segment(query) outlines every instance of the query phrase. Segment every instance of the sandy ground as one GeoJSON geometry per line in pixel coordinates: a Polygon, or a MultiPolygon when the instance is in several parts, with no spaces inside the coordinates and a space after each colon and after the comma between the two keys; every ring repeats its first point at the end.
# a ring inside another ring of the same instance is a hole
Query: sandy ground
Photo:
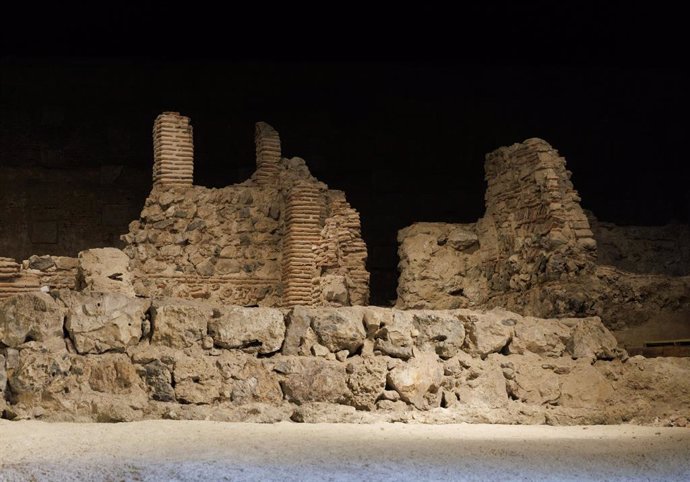
{"type": "Polygon", "coordinates": [[[177,421],[153,421],[117,424],[74,424],[0,421],[0,481],[53,480],[349,480],[578,480],[690,480],[690,429],[624,426],[557,427],[543,426],[375,424],[371,425],[282,423],[270,425],[177,421]]]}

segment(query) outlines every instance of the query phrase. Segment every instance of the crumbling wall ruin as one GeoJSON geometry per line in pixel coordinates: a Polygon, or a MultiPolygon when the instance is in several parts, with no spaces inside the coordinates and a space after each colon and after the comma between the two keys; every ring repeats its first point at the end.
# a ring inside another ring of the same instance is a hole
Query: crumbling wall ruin
{"type": "Polygon", "coordinates": [[[369,276],[366,270],[366,247],[362,241],[358,214],[348,204],[343,193],[331,190],[312,176],[303,160],[282,158],[279,135],[271,126],[260,121],[256,127],[257,171],[244,183],[220,189],[211,189],[192,185],[192,167],[189,148],[192,144],[189,121],[176,113],[165,113],[157,119],[154,134],[156,158],[153,189],[146,201],[139,220],[130,223],[130,232],[123,237],[134,275],[136,292],[143,296],[172,296],[191,299],[207,299],[241,305],[281,306],[306,305],[346,305],[367,303],[369,276]],[[184,159],[184,167],[168,167],[172,161],[180,166],[178,159],[184,159]],[[162,176],[172,171],[176,177],[162,176]],[[178,129],[171,134],[171,123],[178,129]]]}
{"type": "MultiPolygon", "coordinates": [[[[565,167],[565,159],[543,140],[529,139],[523,143],[500,149],[487,155],[485,167],[487,184],[485,217],[472,224],[418,223],[399,231],[400,276],[398,290],[398,306],[404,308],[443,309],[469,307],[502,307],[526,315],[546,317],[599,316],[624,342],[634,345],[648,340],[690,336],[690,277],[670,277],[657,274],[633,274],[620,269],[625,263],[610,266],[598,264],[598,243],[565,167]]],[[[610,252],[610,239],[620,240],[621,236],[602,237],[606,253],[610,252]]],[[[595,223],[597,232],[601,233],[602,225],[595,223]]],[[[683,250],[675,251],[682,260],[683,250]]],[[[654,243],[641,242],[648,247],[654,243]]]]}
{"type": "Polygon", "coordinates": [[[43,420],[118,422],[153,418],[252,421],[352,422],[407,421],[439,423],[476,422],[569,425],[631,422],[683,426],[690,416],[690,358],[628,358],[598,318],[554,320],[525,317],[502,310],[401,310],[371,307],[339,307],[249,308],[177,299],[149,299],[114,293],[61,290],[49,295],[42,293],[23,294],[0,302],[0,415],[12,419],[38,418],[43,420]]]}

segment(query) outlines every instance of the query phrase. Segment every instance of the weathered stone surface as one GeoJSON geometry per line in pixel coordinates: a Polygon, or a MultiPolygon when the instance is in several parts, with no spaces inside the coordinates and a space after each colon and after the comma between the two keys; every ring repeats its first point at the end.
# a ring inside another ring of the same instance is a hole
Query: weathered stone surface
{"type": "Polygon", "coordinates": [[[300,347],[304,342],[311,325],[311,318],[309,315],[310,312],[308,308],[301,306],[294,306],[286,317],[286,325],[287,323],[285,338],[282,348],[283,355],[298,355],[300,347]]]}
{"type": "Polygon", "coordinates": [[[16,367],[12,369],[8,375],[8,386],[11,393],[11,403],[27,406],[41,406],[47,409],[62,408],[56,398],[60,394],[64,393],[64,389],[69,383],[69,375],[72,364],[72,359],[66,351],[56,353],[43,350],[22,349],[19,354],[16,367]]]}
{"type": "Polygon", "coordinates": [[[564,320],[568,323],[574,325],[571,336],[567,343],[568,352],[575,358],[613,359],[618,355],[617,342],[615,338],[603,325],[601,321],[598,317],[572,320],[564,320]]]}
{"type": "Polygon", "coordinates": [[[524,356],[509,355],[505,361],[500,361],[507,384],[509,395],[513,398],[529,404],[556,404],[561,394],[560,388],[561,378],[555,370],[571,369],[567,363],[556,365],[545,363],[535,354],[529,352],[524,356]]]}
{"type": "Polygon", "coordinates": [[[361,347],[366,334],[363,322],[363,315],[362,311],[356,308],[342,308],[338,309],[330,308],[315,308],[310,311],[311,321],[311,325],[320,343],[325,346],[332,352],[338,352],[342,350],[348,350],[351,354],[357,352],[361,347]]]}
{"type": "Polygon", "coordinates": [[[174,348],[186,348],[201,343],[207,333],[207,323],[213,316],[213,309],[210,305],[182,300],[154,300],[151,307],[151,322],[153,327],[151,339],[151,343],[164,345],[174,348]]]}
{"type": "Polygon", "coordinates": [[[462,349],[465,339],[465,330],[463,322],[451,312],[421,310],[406,312],[405,314],[412,317],[412,322],[417,332],[415,343],[422,351],[429,351],[434,352],[442,358],[447,359],[453,357],[462,349]]]}
{"type": "Polygon", "coordinates": [[[5,356],[2,354],[0,354],[0,400],[4,400],[4,392],[6,387],[7,381],[7,376],[5,360],[5,356]]]}
{"type": "Polygon", "coordinates": [[[565,350],[565,343],[571,338],[571,332],[570,328],[560,321],[551,319],[540,319],[532,317],[517,317],[517,322],[514,328],[514,334],[511,342],[508,348],[511,354],[525,354],[529,352],[548,357],[558,357],[562,355],[565,350]]]}
{"type": "Polygon", "coordinates": [[[175,401],[175,391],[172,385],[172,374],[170,368],[158,360],[154,360],[139,367],[140,376],[145,380],[147,386],[152,400],[164,402],[171,402],[175,401]]]}
{"type": "MultiPolygon", "coordinates": [[[[410,360],[405,364],[392,369],[388,374],[387,378],[387,382],[400,396],[402,400],[412,404],[416,407],[422,409],[428,408],[430,404],[428,399],[424,398],[428,393],[435,394],[439,390],[443,374],[443,369],[435,354],[425,353],[415,353],[414,358],[410,360]]],[[[439,401],[437,396],[436,402],[431,405],[438,405],[439,401]]]]}
{"type": "Polygon", "coordinates": [[[46,341],[52,338],[62,337],[64,313],[63,308],[56,303],[49,295],[42,293],[32,293],[19,295],[0,301],[0,344],[11,347],[16,347],[27,341],[46,341]]]}
{"type": "Polygon", "coordinates": [[[575,408],[600,407],[605,406],[615,393],[612,384],[595,368],[590,364],[588,360],[580,360],[573,368],[564,379],[561,385],[561,390],[560,405],[569,408],[575,408]]]}
{"type": "Polygon", "coordinates": [[[374,410],[378,399],[382,396],[385,389],[388,370],[387,364],[389,360],[385,357],[354,357],[349,359],[346,367],[346,371],[348,375],[347,382],[350,393],[350,398],[349,403],[359,410],[374,410]]]}
{"type": "Polygon", "coordinates": [[[83,362],[82,370],[88,371],[88,384],[90,389],[97,392],[112,394],[131,394],[136,391],[141,391],[144,387],[142,380],[138,375],[134,366],[129,358],[125,354],[115,353],[108,353],[100,355],[91,355],[84,357],[83,362]]]}
{"type": "Polygon", "coordinates": [[[345,368],[341,363],[320,358],[300,358],[285,361],[284,367],[280,369],[286,372],[281,386],[286,399],[291,402],[299,404],[310,402],[346,403],[349,393],[345,368]]]}
{"type": "Polygon", "coordinates": [[[513,336],[514,327],[517,323],[516,318],[512,313],[499,311],[493,311],[481,314],[472,313],[462,310],[458,310],[457,315],[463,322],[467,331],[465,342],[466,351],[471,354],[475,354],[484,357],[491,353],[501,352],[510,342],[513,336]]]}
{"type": "Polygon", "coordinates": [[[87,292],[100,293],[119,293],[129,296],[134,296],[133,280],[129,265],[130,258],[118,248],[99,248],[82,251],[78,254],[79,263],[77,275],[80,289],[87,292]]]}
{"type": "Polygon", "coordinates": [[[486,360],[467,358],[459,361],[460,369],[455,375],[455,392],[461,406],[475,407],[486,410],[504,408],[509,402],[504,371],[501,365],[501,355],[495,354],[489,354],[486,360]]]}
{"type": "Polygon", "coordinates": [[[223,385],[221,391],[224,398],[236,404],[246,404],[258,402],[279,404],[284,397],[277,377],[261,360],[241,352],[224,352],[218,357],[217,364],[223,379],[223,385]]]}
{"type": "Polygon", "coordinates": [[[103,353],[109,351],[124,351],[127,347],[137,344],[142,336],[142,324],[145,320],[151,301],[130,297],[119,293],[101,294],[84,294],[65,292],[60,292],[60,299],[68,306],[65,327],[76,349],[80,354],[95,353],[103,353]]]}
{"type": "Polygon", "coordinates": [[[208,332],[217,346],[230,349],[241,349],[249,353],[258,353],[265,354],[277,352],[282,346],[286,329],[282,311],[272,308],[251,308],[229,307],[224,309],[219,317],[211,319],[208,324],[208,332]]]}
{"type": "Polygon", "coordinates": [[[198,404],[208,404],[212,403],[220,398],[221,382],[221,377],[214,360],[209,357],[203,356],[190,357],[186,355],[182,355],[175,360],[173,371],[173,376],[175,395],[176,399],[183,403],[198,404]]]}
{"type": "Polygon", "coordinates": [[[402,311],[394,310],[392,318],[385,323],[382,323],[380,328],[374,335],[375,341],[374,349],[382,353],[393,357],[405,359],[412,357],[413,353],[414,341],[413,334],[416,329],[414,326],[412,318],[402,311]]]}

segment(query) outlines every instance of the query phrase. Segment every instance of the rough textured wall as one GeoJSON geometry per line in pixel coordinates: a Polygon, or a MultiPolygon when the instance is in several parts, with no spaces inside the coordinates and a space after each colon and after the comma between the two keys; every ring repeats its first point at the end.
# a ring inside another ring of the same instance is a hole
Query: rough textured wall
{"type": "Polygon", "coordinates": [[[639,260],[641,268],[653,273],[665,272],[666,267],[676,259],[682,271],[684,243],[670,230],[663,229],[661,238],[656,230],[619,229],[601,225],[592,218],[596,233],[608,232],[595,241],[562,157],[543,141],[532,139],[488,154],[486,165],[486,215],[475,224],[416,223],[399,232],[400,273],[398,306],[408,308],[443,309],[465,307],[502,307],[527,315],[545,317],[600,316],[608,327],[616,330],[620,339],[631,345],[638,345],[648,340],[690,337],[690,277],[672,277],[656,274],[635,274],[621,269],[639,260]],[[622,250],[630,249],[629,260],[623,255],[613,266],[597,265],[597,248],[604,245],[599,264],[609,257],[613,246],[622,250]],[[644,231],[644,237],[632,235],[644,231]]]}
{"type": "Polygon", "coordinates": [[[97,247],[123,245],[119,238],[125,232],[130,221],[137,217],[150,186],[149,176],[145,171],[119,166],[104,166],[100,168],[80,169],[0,168],[0,256],[22,260],[34,255],[76,256],[80,250],[97,247]]]}
{"type": "Polygon", "coordinates": [[[484,218],[478,223],[483,248],[485,268],[491,291],[523,290],[540,283],[565,276],[575,276],[581,271],[591,267],[596,257],[596,245],[586,216],[579,204],[580,199],[570,180],[571,174],[566,168],[565,159],[546,142],[540,139],[528,139],[522,143],[500,148],[486,156],[485,177],[488,185],[485,197],[486,211],[484,218]]]}
{"type": "Polygon", "coordinates": [[[633,422],[684,426],[690,416],[690,358],[628,358],[598,318],[552,320],[525,317],[502,310],[419,310],[405,311],[372,307],[247,308],[187,300],[137,298],[117,293],[61,291],[52,294],[26,294],[0,302],[0,416],[11,419],[38,418],[44,420],[118,422],[148,418],[320,422],[417,422],[446,423],[469,422],[567,425],[633,422]]]}
{"type": "Polygon", "coordinates": [[[614,266],[629,272],[644,274],[658,274],[670,276],[681,276],[690,275],[690,225],[671,224],[664,226],[618,226],[614,224],[597,220],[592,214],[588,214],[598,248],[597,264],[614,266]]]}
{"type": "Polygon", "coordinates": [[[312,176],[303,160],[281,158],[279,134],[268,124],[258,122],[256,130],[257,170],[251,178],[240,184],[219,189],[161,183],[155,184],[138,221],[131,222],[129,233],[123,236],[137,282],[135,288],[140,295],[209,299],[241,305],[285,306],[321,304],[332,305],[367,304],[369,274],[366,270],[366,247],[362,241],[358,214],[348,204],[343,193],[331,190],[312,176]]]}
{"type": "Polygon", "coordinates": [[[400,306],[422,308],[476,306],[486,302],[494,295],[509,292],[520,292],[549,281],[567,279],[592,270],[596,256],[596,245],[585,214],[579,204],[579,197],[570,180],[570,172],[565,169],[565,161],[545,140],[529,139],[523,143],[501,148],[486,156],[485,170],[488,187],[485,195],[486,211],[484,217],[474,224],[418,223],[400,231],[398,236],[401,274],[398,290],[400,306]]]}

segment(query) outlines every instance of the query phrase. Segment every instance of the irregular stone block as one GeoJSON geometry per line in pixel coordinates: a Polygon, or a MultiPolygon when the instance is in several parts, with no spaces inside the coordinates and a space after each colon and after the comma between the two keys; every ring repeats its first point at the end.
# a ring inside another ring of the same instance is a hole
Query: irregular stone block
{"type": "Polygon", "coordinates": [[[150,392],[150,398],[157,401],[167,402],[171,402],[175,401],[175,390],[172,385],[172,374],[169,368],[159,360],[154,360],[140,367],[139,371],[146,383],[150,392]]]}
{"type": "Polygon", "coordinates": [[[514,328],[514,335],[508,349],[511,354],[525,354],[529,352],[546,357],[560,357],[563,353],[565,349],[565,344],[571,336],[571,332],[570,328],[558,320],[550,319],[541,319],[530,317],[519,317],[514,328]]]}
{"type": "Polygon", "coordinates": [[[208,327],[208,333],[214,340],[215,345],[230,349],[241,349],[249,353],[258,353],[262,354],[273,353],[281,349],[286,329],[282,312],[274,308],[253,308],[229,307],[223,310],[220,317],[209,320],[208,327]]]}
{"type": "Polygon", "coordinates": [[[320,358],[300,358],[288,363],[287,373],[281,383],[282,391],[288,401],[299,404],[310,402],[346,403],[349,396],[345,367],[341,363],[320,358]]]}
{"type": "Polygon", "coordinates": [[[296,306],[291,310],[286,319],[287,324],[285,338],[282,348],[283,355],[298,355],[300,347],[303,343],[311,324],[310,310],[302,306],[296,306]]]}
{"type": "Polygon", "coordinates": [[[11,347],[16,347],[27,341],[47,341],[52,338],[62,338],[63,332],[64,309],[47,294],[37,293],[22,294],[0,301],[0,344],[11,347]]]}
{"type": "Polygon", "coordinates": [[[198,404],[208,404],[212,403],[220,398],[221,378],[217,368],[214,363],[206,357],[196,357],[182,356],[174,362],[173,376],[175,395],[178,400],[183,403],[198,404]]]}
{"type": "Polygon", "coordinates": [[[0,400],[4,400],[3,396],[7,383],[7,376],[5,359],[4,355],[0,354],[0,400]]]}
{"type": "Polygon", "coordinates": [[[151,315],[152,331],[151,342],[175,348],[187,348],[200,343],[206,337],[208,320],[212,319],[214,312],[210,305],[181,300],[154,300],[151,309],[151,315]]]}
{"type": "Polygon", "coordinates": [[[78,256],[79,262],[77,275],[78,285],[82,291],[98,293],[118,293],[134,297],[133,281],[129,266],[130,258],[122,251],[115,248],[100,248],[98,249],[91,249],[80,252],[78,256]]]}
{"type": "Polygon", "coordinates": [[[308,311],[311,318],[311,325],[320,343],[325,346],[333,353],[343,350],[348,350],[351,354],[357,352],[361,347],[366,336],[363,321],[363,314],[361,310],[354,308],[315,308],[308,311]]]}
{"type": "Polygon", "coordinates": [[[65,327],[79,354],[96,353],[103,353],[109,351],[123,351],[128,347],[137,344],[141,338],[143,333],[142,325],[145,321],[146,315],[150,305],[150,300],[135,298],[116,293],[98,294],[84,294],[65,292],[60,292],[60,298],[68,307],[65,327]]]}
{"type": "Polygon", "coordinates": [[[572,371],[565,376],[561,386],[561,396],[559,400],[559,404],[564,407],[571,408],[584,408],[601,407],[606,406],[606,402],[614,395],[614,390],[610,382],[586,360],[581,360],[572,371]]]}
{"type": "Polygon", "coordinates": [[[143,389],[143,383],[129,357],[125,354],[113,353],[98,355],[85,356],[82,360],[89,373],[88,384],[91,389],[97,392],[108,394],[130,394],[137,391],[141,392],[143,389]]]}
{"type": "Polygon", "coordinates": [[[425,310],[403,312],[403,315],[412,316],[412,322],[418,333],[414,344],[423,351],[430,351],[434,352],[442,358],[447,359],[453,357],[461,350],[465,340],[465,329],[463,323],[453,314],[449,312],[425,310]]]}
{"type": "Polygon", "coordinates": [[[356,408],[360,410],[374,410],[378,399],[382,396],[385,390],[386,378],[388,371],[387,365],[388,359],[385,357],[352,357],[345,368],[348,375],[347,384],[350,391],[350,396],[349,403],[356,408]]]}
{"type": "Polygon", "coordinates": [[[393,357],[405,359],[412,357],[413,353],[414,340],[412,334],[415,330],[412,317],[399,310],[394,310],[392,319],[387,323],[382,323],[381,328],[375,333],[375,344],[374,349],[382,353],[393,357]]]}
{"type": "Polygon", "coordinates": [[[616,339],[604,326],[599,317],[592,317],[581,319],[569,319],[563,321],[575,325],[570,338],[567,343],[567,351],[575,358],[614,359],[618,354],[618,348],[616,339]]]}
{"type": "Polygon", "coordinates": [[[12,397],[13,402],[28,405],[39,405],[46,409],[65,409],[57,401],[54,395],[64,393],[65,388],[70,382],[69,378],[72,360],[68,352],[57,353],[39,350],[24,349],[20,351],[17,366],[8,375],[8,384],[12,397]]]}
{"type": "Polygon", "coordinates": [[[240,352],[233,352],[223,351],[216,361],[223,379],[222,395],[235,404],[262,403],[271,403],[278,404],[283,400],[283,394],[277,376],[264,365],[263,361],[253,356],[240,352]]]}
{"type": "Polygon", "coordinates": [[[429,404],[425,397],[429,392],[436,393],[440,387],[443,375],[443,368],[435,354],[427,353],[415,353],[415,357],[406,363],[394,368],[388,373],[387,380],[388,384],[399,394],[402,400],[411,404],[420,409],[429,409],[429,404]]]}
{"type": "Polygon", "coordinates": [[[489,354],[499,352],[505,348],[511,340],[513,335],[513,328],[516,323],[516,319],[513,313],[497,311],[493,311],[482,314],[472,313],[465,310],[457,310],[458,317],[464,322],[467,333],[465,344],[465,348],[468,353],[485,357],[489,354]]]}

